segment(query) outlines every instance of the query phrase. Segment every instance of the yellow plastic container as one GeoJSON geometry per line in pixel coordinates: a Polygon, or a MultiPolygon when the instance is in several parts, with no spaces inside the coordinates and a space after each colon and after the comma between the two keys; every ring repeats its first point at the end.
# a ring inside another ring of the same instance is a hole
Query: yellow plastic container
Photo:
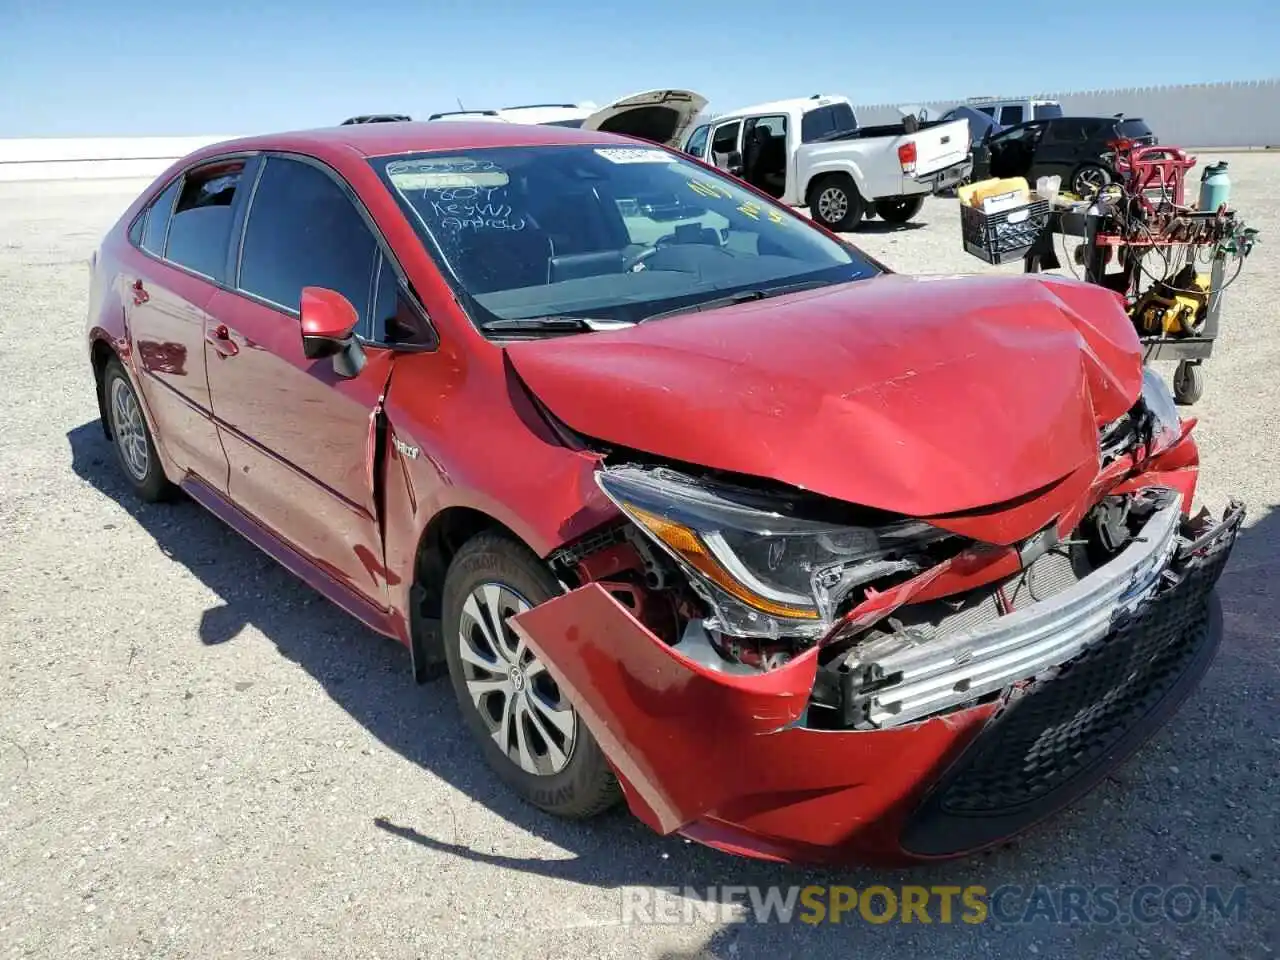
{"type": "Polygon", "coordinates": [[[1030,202],[1030,188],[1027,180],[1021,176],[1011,178],[994,178],[962,186],[958,189],[957,194],[961,204],[981,208],[985,199],[1010,193],[1017,192],[1024,202],[1030,202]]]}

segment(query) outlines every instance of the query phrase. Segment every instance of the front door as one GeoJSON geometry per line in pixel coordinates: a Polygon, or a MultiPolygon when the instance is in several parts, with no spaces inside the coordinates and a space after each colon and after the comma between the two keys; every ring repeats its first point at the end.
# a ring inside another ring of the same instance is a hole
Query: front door
{"type": "Polygon", "coordinates": [[[743,121],[739,119],[720,124],[714,128],[711,139],[708,161],[718,168],[736,176],[742,172],[741,165],[742,135],[743,121]]]}
{"type": "Polygon", "coordinates": [[[302,287],[321,286],[345,295],[362,319],[358,332],[368,336],[382,255],[370,225],[331,171],[309,161],[274,155],[266,157],[247,217],[236,277],[209,305],[219,338],[208,364],[209,385],[222,440],[230,464],[229,495],[235,503],[343,585],[384,606],[386,585],[376,499],[373,488],[374,414],[388,382],[393,352],[369,346],[365,368],[354,378],[339,377],[330,359],[309,360],[303,354],[298,314],[302,287]]]}

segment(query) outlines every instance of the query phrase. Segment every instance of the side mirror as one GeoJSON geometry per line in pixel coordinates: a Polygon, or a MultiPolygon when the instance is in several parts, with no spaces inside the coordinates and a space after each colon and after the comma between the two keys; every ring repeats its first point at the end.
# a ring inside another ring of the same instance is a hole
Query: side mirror
{"type": "Polygon", "coordinates": [[[744,172],[743,161],[743,157],[741,151],[732,151],[727,155],[726,162],[726,169],[728,173],[735,176],[739,176],[744,172]]]}
{"type": "Polygon", "coordinates": [[[306,287],[302,290],[300,302],[300,318],[303,352],[308,359],[333,358],[334,371],[340,376],[350,378],[359,374],[365,362],[365,355],[354,334],[359,319],[356,310],[348,300],[338,292],[320,287],[306,287]]]}

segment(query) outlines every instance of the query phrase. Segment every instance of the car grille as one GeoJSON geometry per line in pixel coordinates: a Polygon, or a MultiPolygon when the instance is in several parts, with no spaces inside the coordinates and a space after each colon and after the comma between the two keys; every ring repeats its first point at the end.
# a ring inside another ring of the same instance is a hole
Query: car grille
{"type": "Polygon", "coordinates": [[[1168,587],[1131,613],[1123,615],[1107,638],[1024,690],[991,723],[928,796],[903,833],[903,848],[922,856],[945,856],[980,847],[1019,831],[1084,792],[1170,715],[1210,662],[1220,634],[1216,601],[1210,597],[1235,541],[1233,536],[1222,538],[1186,565],[1176,586],[1168,587]]]}

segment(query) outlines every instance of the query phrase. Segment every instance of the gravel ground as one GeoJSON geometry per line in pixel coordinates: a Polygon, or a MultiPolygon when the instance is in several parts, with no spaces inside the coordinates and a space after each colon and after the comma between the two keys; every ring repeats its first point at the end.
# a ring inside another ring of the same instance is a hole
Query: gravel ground
{"type": "MultiPolygon", "coordinates": [[[[83,339],[88,254],[142,182],[0,185],[0,531],[0,705],[0,948],[12,956],[233,957],[573,956],[580,957],[930,956],[1263,957],[1277,950],[1277,759],[1280,754],[1275,636],[1280,474],[1276,245],[1280,237],[1280,157],[1232,155],[1237,203],[1265,237],[1227,298],[1225,327],[1199,405],[1204,498],[1216,508],[1234,491],[1251,506],[1249,524],[1221,584],[1227,629],[1224,647],[1201,689],[1139,755],[1084,801],[1007,849],[974,860],[905,874],[855,870],[829,875],[743,861],[651,834],[622,813],[587,826],[560,824],[518,803],[489,775],[463,731],[446,685],[413,686],[404,650],[364,630],[190,503],[144,507],[127,495],[98,427],[83,339]],[[621,886],[802,883],[1112,885],[1125,894],[1146,883],[1245,886],[1246,908],[1233,922],[1097,926],[1052,923],[810,926],[705,921],[664,926],[620,923],[621,886]]],[[[960,250],[955,200],[931,199],[916,226],[892,231],[873,223],[858,241],[900,271],[987,270],[960,250]]]]}

